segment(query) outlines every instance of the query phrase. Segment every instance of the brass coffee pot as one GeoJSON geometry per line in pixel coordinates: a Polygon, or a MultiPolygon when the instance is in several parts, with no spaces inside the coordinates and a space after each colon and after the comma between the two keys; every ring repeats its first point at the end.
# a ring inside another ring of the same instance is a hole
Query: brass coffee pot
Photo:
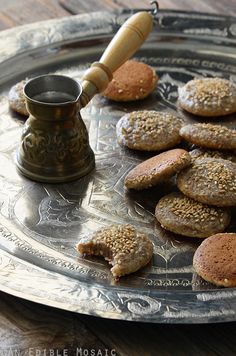
{"type": "Polygon", "coordinates": [[[146,39],[152,28],[153,19],[149,12],[143,11],[135,14],[124,23],[110,43],[99,61],[92,64],[83,77],[81,85],[71,78],[59,75],[45,75],[32,79],[25,85],[24,90],[27,109],[30,115],[24,126],[20,146],[17,152],[16,163],[20,172],[27,177],[36,181],[52,183],[57,183],[71,181],[87,174],[94,168],[95,162],[94,153],[90,147],[88,133],[80,114],[80,109],[86,106],[95,94],[104,91],[112,77],[112,73],[120,67],[126,60],[130,58],[146,39]]]}

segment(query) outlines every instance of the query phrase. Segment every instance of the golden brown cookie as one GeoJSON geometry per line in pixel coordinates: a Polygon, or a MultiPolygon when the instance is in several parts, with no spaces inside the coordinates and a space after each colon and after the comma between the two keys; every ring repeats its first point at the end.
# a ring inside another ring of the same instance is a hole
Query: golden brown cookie
{"type": "Polygon", "coordinates": [[[236,163],[236,155],[231,153],[231,152],[222,151],[205,149],[198,148],[189,152],[190,156],[191,154],[192,161],[197,159],[212,158],[221,159],[225,159],[230,161],[236,163]]]}
{"type": "Polygon", "coordinates": [[[224,231],[230,222],[230,212],[224,209],[209,206],[195,201],[187,197],[178,191],[167,195],[160,199],[156,207],[155,212],[156,219],[157,219],[164,229],[168,230],[177,234],[192,237],[205,238],[215,233],[224,231]]]}
{"type": "Polygon", "coordinates": [[[113,74],[113,78],[106,89],[102,94],[108,98],[115,101],[133,101],[143,99],[145,98],[155,89],[158,78],[155,71],[148,65],[144,63],[133,60],[128,60],[113,74]]]}
{"type": "Polygon", "coordinates": [[[236,85],[232,82],[228,80],[219,78],[203,78],[201,79],[194,79],[185,84],[184,86],[178,89],[179,101],[179,105],[185,110],[193,114],[201,116],[206,116],[208,117],[225,115],[236,112],[236,85]]]}
{"type": "Polygon", "coordinates": [[[134,226],[128,224],[126,225],[113,225],[102,229],[96,232],[91,236],[81,240],[77,246],[77,249],[81,254],[103,256],[112,265],[111,272],[115,278],[132,273],[138,270],[142,267],[148,264],[152,257],[153,253],[153,245],[150,239],[144,234],[137,231],[134,226]]]}
{"type": "Polygon", "coordinates": [[[179,131],[183,123],[181,119],[174,115],[169,113],[154,111],[135,111],[123,116],[118,122],[116,128],[117,139],[119,143],[132,149],[147,151],[156,151],[165,150],[174,147],[180,143],[181,139],[179,131]]]}
{"type": "Polygon", "coordinates": [[[196,251],[193,258],[193,266],[197,273],[205,280],[218,286],[231,287],[236,287],[236,233],[220,233],[209,237],[203,241],[196,251]]]}
{"type": "Polygon", "coordinates": [[[194,161],[192,165],[186,168],[177,175],[177,186],[185,195],[197,201],[207,204],[221,207],[228,206],[232,206],[236,205],[236,164],[227,160],[210,158],[203,159],[199,159],[194,161]]]}
{"type": "Polygon", "coordinates": [[[125,178],[125,182],[124,183],[127,188],[139,190],[151,187],[159,183],[164,181],[191,164],[191,158],[188,152],[182,149],[174,149],[162,153],[147,160],[141,163],[131,170],[125,178]]]}
{"type": "Polygon", "coordinates": [[[23,89],[27,81],[28,80],[22,80],[22,81],[14,85],[10,90],[8,96],[9,105],[11,109],[24,116],[29,116],[29,114],[26,108],[24,96],[23,91],[23,89]]]}
{"type": "Polygon", "coordinates": [[[184,126],[180,129],[180,136],[187,141],[192,143],[201,147],[218,150],[236,150],[236,130],[232,130],[224,126],[202,123],[198,123],[196,124],[191,124],[184,126]]]}

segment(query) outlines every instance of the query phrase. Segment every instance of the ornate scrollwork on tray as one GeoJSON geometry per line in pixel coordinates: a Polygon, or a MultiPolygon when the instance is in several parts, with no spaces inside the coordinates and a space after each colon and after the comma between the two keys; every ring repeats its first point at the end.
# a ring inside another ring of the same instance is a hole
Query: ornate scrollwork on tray
{"type": "Polygon", "coordinates": [[[24,157],[29,161],[33,163],[50,164],[50,160],[55,160],[59,164],[73,157],[79,157],[79,155],[83,156],[83,152],[87,151],[88,143],[88,134],[82,122],[69,130],[63,130],[63,124],[58,124],[53,127],[47,127],[44,129],[33,129],[26,121],[26,123],[22,132],[22,141],[21,146],[24,153],[24,157]],[[47,157],[50,157],[49,162],[47,162],[47,157]],[[63,136],[67,136],[65,140],[63,136]]]}

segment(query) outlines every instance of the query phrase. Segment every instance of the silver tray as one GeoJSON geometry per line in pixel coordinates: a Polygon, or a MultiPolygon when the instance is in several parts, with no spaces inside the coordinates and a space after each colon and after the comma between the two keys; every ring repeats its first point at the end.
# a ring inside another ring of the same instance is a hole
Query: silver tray
{"type": "MultiPolygon", "coordinates": [[[[96,155],[96,170],[90,175],[70,184],[52,185],[34,183],[17,174],[14,162],[14,154],[19,142],[24,120],[8,109],[7,93],[11,85],[24,78],[46,73],[62,73],[79,79],[90,63],[98,59],[110,39],[132,11],[90,13],[88,14],[33,24],[0,32],[0,105],[0,290],[36,302],[76,312],[117,319],[166,323],[190,323],[223,322],[236,320],[236,288],[218,289],[197,277],[192,269],[192,257],[199,241],[182,237],[163,231],[156,221],[153,214],[156,203],[161,195],[173,189],[172,183],[137,194],[124,192],[123,179],[129,169],[150,155],[127,151],[116,144],[115,131],[116,122],[124,112],[141,109],[177,110],[180,116],[185,114],[176,108],[177,87],[194,77],[211,76],[223,76],[236,82],[236,22],[234,18],[196,13],[161,11],[157,16],[154,30],[136,57],[154,67],[160,77],[158,88],[149,98],[139,103],[113,104],[99,95],[81,112],[89,131],[91,145],[96,155]],[[79,257],[74,247],[80,238],[100,227],[113,223],[128,223],[132,223],[148,234],[155,244],[153,262],[137,274],[122,278],[117,284],[112,280],[107,263],[100,259],[79,257]]],[[[225,124],[235,127],[235,115],[225,118],[225,124]]],[[[233,223],[228,230],[235,231],[233,223]]],[[[194,119],[185,115],[188,120],[194,119]]]]}

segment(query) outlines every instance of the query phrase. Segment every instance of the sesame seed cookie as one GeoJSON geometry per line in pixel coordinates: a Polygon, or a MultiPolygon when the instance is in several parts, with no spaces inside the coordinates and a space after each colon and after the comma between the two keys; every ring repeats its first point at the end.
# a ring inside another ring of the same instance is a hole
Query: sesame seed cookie
{"type": "Polygon", "coordinates": [[[236,150],[236,131],[220,125],[215,125],[207,123],[198,123],[196,124],[191,124],[184,126],[180,129],[180,136],[187,141],[192,143],[201,147],[213,149],[226,150],[236,150]]]}
{"type": "Polygon", "coordinates": [[[140,190],[151,187],[159,183],[164,181],[174,175],[181,170],[191,164],[191,157],[188,152],[182,149],[174,149],[162,153],[147,160],[139,164],[129,172],[125,179],[124,183],[127,188],[132,189],[140,190]]]}
{"type": "Polygon", "coordinates": [[[144,151],[159,151],[168,149],[177,146],[181,141],[179,131],[183,124],[181,119],[172,114],[164,112],[152,111],[145,110],[143,111],[135,111],[125,115],[119,120],[116,127],[116,131],[118,143],[132,149],[144,151]]]}
{"type": "Polygon", "coordinates": [[[179,100],[178,101],[180,106],[185,110],[193,114],[201,116],[205,116],[209,117],[226,115],[232,113],[236,112],[236,85],[228,80],[219,78],[203,78],[201,79],[194,79],[185,84],[184,86],[178,89],[179,100]]]}
{"type": "Polygon", "coordinates": [[[22,80],[22,81],[14,85],[10,90],[8,96],[8,100],[10,108],[20,114],[24,116],[29,116],[29,114],[26,108],[24,96],[23,91],[23,89],[27,81],[28,80],[22,80]]]}
{"type": "Polygon", "coordinates": [[[117,101],[134,101],[146,98],[155,88],[158,80],[156,73],[150,66],[144,63],[133,60],[128,60],[113,74],[113,78],[106,89],[102,94],[106,97],[112,100],[117,101]]]}
{"type": "Polygon", "coordinates": [[[230,212],[224,209],[209,206],[195,201],[187,197],[178,191],[167,195],[160,199],[156,207],[155,212],[156,218],[162,226],[165,229],[178,234],[190,237],[205,238],[215,233],[224,231],[230,222],[230,212]]]}
{"type": "Polygon", "coordinates": [[[89,237],[81,240],[77,246],[77,249],[81,254],[103,256],[112,266],[111,271],[112,275],[116,278],[135,272],[147,264],[151,260],[153,253],[153,245],[150,239],[144,234],[137,231],[134,226],[128,224],[126,225],[112,225],[99,230],[89,237]]]}
{"type": "Polygon", "coordinates": [[[236,205],[236,164],[232,162],[222,159],[207,158],[195,160],[191,166],[186,168],[177,175],[177,185],[181,192],[187,196],[200,202],[221,207],[228,206],[232,206],[236,205]]]}
{"type": "Polygon", "coordinates": [[[202,242],[195,252],[193,259],[193,266],[197,273],[205,280],[218,286],[229,287],[236,287],[236,233],[218,233],[208,238],[202,242]]]}
{"type": "Polygon", "coordinates": [[[207,150],[199,148],[198,148],[189,152],[190,156],[191,154],[192,161],[197,159],[212,158],[221,159],[225,159],[230,161],[236,163],[236,155],[235,155],[230,152],[221,151],[215,150],[207,150]]]}

